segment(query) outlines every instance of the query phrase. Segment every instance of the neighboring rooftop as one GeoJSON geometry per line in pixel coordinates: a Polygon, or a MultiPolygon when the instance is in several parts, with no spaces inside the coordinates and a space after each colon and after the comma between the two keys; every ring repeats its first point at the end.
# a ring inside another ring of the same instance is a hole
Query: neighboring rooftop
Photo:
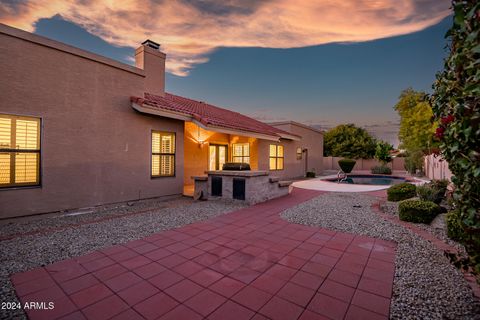
{"type": "Polygon", "coordinates": [[[229,130],[247,135],[260,135],[264,138],[275,140],[282,138],[294,140],[299,140],[300,136],[290,133],[254,119],[238,113],[203,102],[194,100],[168,93],[162,96],[145,93],[144,98],[136,97],[130,97],[133,103],[133,107],[140,112],[160,115],[194,122],[208,129],[217,130],[229,130]]]}

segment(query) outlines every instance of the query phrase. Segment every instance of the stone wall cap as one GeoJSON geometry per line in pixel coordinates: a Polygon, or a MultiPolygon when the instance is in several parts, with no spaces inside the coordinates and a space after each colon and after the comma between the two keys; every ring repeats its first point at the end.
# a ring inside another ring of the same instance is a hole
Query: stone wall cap
{"type": "Polygon", "coordinates": [[[238,176],[245,177],[264,176],[268,176],[269,174],[267,171],[257,170],[233,171],[229,170],[216,170],[212,171],[206,171],[205,173],[209,175],[222,176],[238,176]]]}

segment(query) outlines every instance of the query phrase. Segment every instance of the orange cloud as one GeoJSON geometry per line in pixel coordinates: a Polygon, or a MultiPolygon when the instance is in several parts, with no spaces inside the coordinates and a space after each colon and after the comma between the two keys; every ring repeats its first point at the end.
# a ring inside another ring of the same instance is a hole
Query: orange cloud
{"type": "Polygon", "coordinates": [[[371,40],[415,32],[435,24],[450,14],[450,0],[294,0],[268,0],[264,1],[246,0],[206,0],[202,1],[188,0],[106,0],[102,1],[88,0],[26,0],[21,2],[5,0],[0,3],[0,22],[30,31],[34,30],[36,21],[59,14],[65,19],[81,26],[93,34],[114,45],[135,47],[147,37],[160,43],[168,55],[167,70],[173,74],[184,76],[197,64],[208,61],[208,54],[219,47],[249,47],[290,48],[316,45],[334,42],[354,42],[371,40]]]}

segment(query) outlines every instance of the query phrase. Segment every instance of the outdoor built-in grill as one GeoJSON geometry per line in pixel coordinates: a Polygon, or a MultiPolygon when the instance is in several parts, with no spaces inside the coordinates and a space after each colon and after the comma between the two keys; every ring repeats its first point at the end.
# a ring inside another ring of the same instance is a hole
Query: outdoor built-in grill
{"type": "Polygon", "coordinates": [[[268,171],[254,170],[250,170],[250,165],[243,163],[227,163],[223,166],[223,170],[206,171],[207,176],[197,176],[193,177],[195,184],[194,197],[197,199],[208,199],[219,198],[241,200],[252,204],[261,202],[287,194],[289,189],[290,181],[281,181],[275,177],[270,177],[268,171]]]}

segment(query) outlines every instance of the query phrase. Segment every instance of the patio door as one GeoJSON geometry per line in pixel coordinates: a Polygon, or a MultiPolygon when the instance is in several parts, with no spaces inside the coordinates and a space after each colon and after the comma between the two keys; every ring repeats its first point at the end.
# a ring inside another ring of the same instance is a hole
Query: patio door
{"type": "Polygon", "coordinates": [[[212,145],[212,143],[209,147],[209,170],[222,170],[223,166],[227,161],[227,149],[228,151],[227,145],[212,145]]]}

